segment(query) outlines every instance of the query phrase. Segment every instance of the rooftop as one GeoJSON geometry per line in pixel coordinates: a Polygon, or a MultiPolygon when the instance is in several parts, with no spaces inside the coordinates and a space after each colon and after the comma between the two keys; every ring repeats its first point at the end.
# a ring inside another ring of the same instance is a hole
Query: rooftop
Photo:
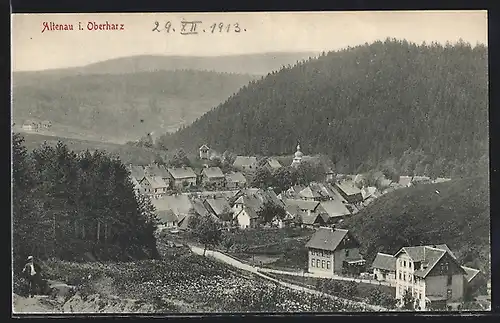
{"type": "Polygon", "coordinates": [[[391,271],[396,271],[396,259],[393,255],[382,253],[379,252],[376,256],[372,264],[372,268],[376,268],[391,271]]]}
{"type": "Polygon", "coordinates": [[[254,166],[257,162],[257,157],[251,156],[237,156],[233,164],[233,166],[238,167],[243,167],[254,166]]]}
{"type": "Polygon", "coordinates": [[[315,211],[320,204],[320,202],[316,201],[311,201],[296,199],[287,199],[283,201],[285,205],[285,206],[289,206],[293,205],[298,207],[299,209],[304,210],[315,211]]]}
{"type": "Polygon", "coordinates": [[[228,182],[241,183],[246,183],[247,181],[243,174],[240,172],[231,172],[233,173],[226,174],[226,179],[228,182]]]}
{"type": "Polygon", "coordinates": [[[401,252],[405,252],[414,262],[420,262],[425,266],[421,269],[415,270],[414,274],[419,277],[425,278],[441,259],[444,255],[448,254],[450,257],[456,261],[456,257],[451,251],[444,243],[439,245],[432,245],[409,247],[404,247],[399,251],[395,255],[396,258],[401,252]]]}
{"type": "Polygon", "coordinates": [[[330,217],[339,217],[347,215],[350,215],[351,213],[347,208],[345,204],[338,200],[330,200],[328,201],[320,202],[320,208],[330,217]]]}
{"type": "Polygon", "coordinates": [[[217,198],[215,199],[209,198],[205,200],[205,201],[215,213],[218,216],[224,213],[232,211],[231,210],[231,208],[226,198],[217,198]]]}
{"type": "Polygon", "coordinates": [[[208,167],[210,168],[205,168],[202,170],[202,174],[203,174],[209,178],[223,178],[225,177],[222,171],[219,167],[208,167]]]}
{"type": "Polygon", "coordinates": [[[335,251],[338,247],[342,240],[348,236],[348,230],[341,229],[325,228],[319,228],[313,235],[310,240],[306,244],[306,248],[313,248],[323,250],[335,251]]]}
{"type": "Polygon", "coordinates": [[[180,195],[173,195],[165,196],[159,199],[152,199],[151,201],[152,203],[158,211],[165,210],[172,210],[177,216],[189,214],[190,210],[193,209],[193,205],[187,195],[178,194],[180,195]]]}
{"type": "Polygon", "coordinates": [[[352,195],[361,194],[361,190],[359,188],[355,186],[353,181],[343,181],[339,183],[336,183],[337,187],[341,190],[347,195],[352,195]]]}
{"type": "Polygon", "coordinates": [[[464,266],[460,266],[465,270],[466,274],[467,283],[468,282],[470,282],[473,278],[477,276],[477,275],[480,271],[477,269],[472,268],[464,266]]]}
{"type": "Polygon", "coordinates": [[[183,168],[168,168],[168,172],[171,174],[174,179],[179,179],[196,178],[196,175],[192,169],[193,168],[187,167],[183,168]]]}
{"type": "Polygon", "coordinates": [[[168,186],[162,178],[163,177],[157,176],[145,176],[145,178],[144,179],[150,184],[153,189],[160,188],[165,188],[168,186]]]}

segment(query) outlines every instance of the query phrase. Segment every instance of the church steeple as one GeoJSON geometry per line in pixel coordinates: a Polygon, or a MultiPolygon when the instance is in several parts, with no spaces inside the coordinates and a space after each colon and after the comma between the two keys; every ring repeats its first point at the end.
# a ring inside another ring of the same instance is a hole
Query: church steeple
{"type": "Polygon", "coordinates": [[[297,149],[295,153],[294,158],[292,162],[291,166],[298,166],[301,162],[303,154],[300,149],[300,143],[297,144],[297,149]]]}

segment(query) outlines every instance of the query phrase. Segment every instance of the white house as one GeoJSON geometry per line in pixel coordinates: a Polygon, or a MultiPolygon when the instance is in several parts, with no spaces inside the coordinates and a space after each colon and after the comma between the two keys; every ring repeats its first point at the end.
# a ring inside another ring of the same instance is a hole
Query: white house
{"type": "Polygon", "coordinates": [[[420,310],[433,309],[445,309],[449,305],[460,303],[463,301],[464,291],[464,277],[467,275],[447,246],[443,245],[422,246],[410,247],[403,247],[395,254],[396,262],[396,298],[402,302],[404,294],[407,290],[412,293],[415,300],[415,308],[420,310]]]}
{"type": "Polygon", "coordinates": [[[243,229],[252,228],[256,228],[258,225],[258,216],[256,212],[251,208],[247,207],[243,207],[235,216],[235,218],[237,221],[239,226],[243,229]]]}
{"type": "Polygon", "coordinates": [[[200,159],[204,160],[209,159],[209,153],[210,149],[207,145],[203,144],[199,149],[199,153],[200,159]]]}

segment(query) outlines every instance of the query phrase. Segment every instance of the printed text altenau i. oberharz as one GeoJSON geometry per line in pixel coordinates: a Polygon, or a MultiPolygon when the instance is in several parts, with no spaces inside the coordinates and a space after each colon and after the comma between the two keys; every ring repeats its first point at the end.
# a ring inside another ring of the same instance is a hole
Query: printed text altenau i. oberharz
{"type": "Polygon", "coordinates": [[[107,21],[103,23],[99,23],[94,21],[90,21],[86,22],[79,22],[76,28],[74,24],[58,24],[54,22],[42,22],[42,28],[41,32],[43,33],[49,31],[75,31],[73,30],[82,31],[125,31],[125,24],[121,23],[115,23],[107,21]]]}

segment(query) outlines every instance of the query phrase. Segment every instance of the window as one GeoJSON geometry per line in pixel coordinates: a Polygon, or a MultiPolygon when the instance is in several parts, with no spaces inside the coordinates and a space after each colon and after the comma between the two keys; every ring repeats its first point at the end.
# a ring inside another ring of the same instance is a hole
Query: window
{"type": "Polygon", "coordinates": [[[423,294],[419,293],[418,297],[421,301],[422,297],[422,295],[423,294]]]}
{"type": "Polygon", "coordinates": [[[311,259],[311,267],[314,267],[315,261],[314,259],[311,259]]]}
{"type": "Polygon", "coordinates": [[[316,267],[318,267],[319,269],[320,264],[320,260],[316,260],[316,267]]]}
{"type": "Polygon", "coordinates": [[[448,289],[447,292],[447,298],[450,299],[452,298],[452,289],[448,289]]]}
{"type": "Polygon", "coordinates": [[[413,275],[409,274],[409,282],[412,282],[412,276],[413,275]]]}
{"type": "Polygon", "coordinates": [[[412,266],[411,262],[408,263],[409,268],[413,267],[412,266]]]}
{"type": "Polygon", "coordinates": [[[399,265],[402,266],[402,260],[400,258],[399,263],[399,265]]]}
{"type": "Polygon", "coordinates": [[[406,261],[403,261],[403,267],[406,267],[406,261]]]}
{"type": "Polygon", "coordinates": [[[324,268],[325,266],[325,260],[322,260],[322,266],[320,267],[324,268]]]}
{"type": "Polygon", "coordinates": [[[327,265],[326,263],[327,266],[327,269],[330,269],[330,261],[327,261],[327,265]]]}
{"type": "Polygon", "coordinates": [[[399,277],[400,281],[402,278],[402,274],[403,273],[399,272],[399,277]]]}
{"type": "Polygon", "coordinates": [[[452,285],[452,275],[448,275],[447,283],[448,287],[450,285],[452,285]]]}
{"type": "Polygon", "coordinates": [[[345,252],[345,256],[348,257],[349,255],[349,249],[346,249],[345,252]]]}
{"type": "Polygon", "coordinates": [[[406,281],[406,273],[404,273],[403,276],[403,280],[406,281]]]}

